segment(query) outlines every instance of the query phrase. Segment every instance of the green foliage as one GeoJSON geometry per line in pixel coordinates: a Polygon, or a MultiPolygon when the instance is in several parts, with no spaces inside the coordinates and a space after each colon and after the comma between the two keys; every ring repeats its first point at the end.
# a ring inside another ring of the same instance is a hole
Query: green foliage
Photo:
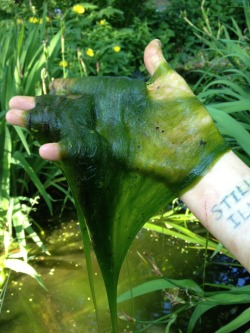
{"type": "Polygon", "coordinates": [[[172,209],[170,209],[166,212],[162,214],[154,216],[146,223],[145,222],[144,228],[162,234],[172,237],[180,239],[184,241],[189,244],[193,244],[193,248],[198,249],[213,251],[212,257],[216,255],[219,252],[224,254],[231,258],[232,256],[229,251],[223,247],[221,243],[211,237],[209,239],[206,233],[204,237],[198,231],[198,226],[199,222],[196,218],[184,205],[184,207],[177,201],[179,200],[174,200],[172,204],[172,209]]]}
{"type": "MultiPolygon", "coordinates": [[[[216,122],[219,129],[226,138],[235,152],[241,158],[250,166],[250,127],[249,106],[250,100],[249,96],[250,70],[249,37],[249,30],[242,31],[238,23],[232,17],[230,25],[222,24],[215,30],[211,25],[209,11],[204,7],[205,1],[203,1],[202,12],[204,20],[204,26],[200,28],[196,26],[186,18],[187,21],[192,28],[195,34],[207,47],[201,55],[204,65],[204,69],[200,70],[200,78],[194,88],[202,102],[207,105],[208,110],[216,122]]],[[[245,6],[246,19],[249,17],[249,7],[245,6]]]]}
{"type": "Polygon", "coordinates": [[[41,70],[50,71],[48,60],[53,58],[58,50],[60,38],[60,33],[53,35],[49,41],[43,43],[47,36],[45,20],[46,14],[45,9],[42,24],[37,25],[35,29],[31,24],[12,21],[1,22],[1,28],[0,47],[2,51],[0,63],[0,102],[1,106],[0,121],[0,153],[2,164],[0,170],[0,242],[1,246],[0,267],[1,276],[5,277],[1,282],[2,288],[6,277],[6,270],[13,269],[24,272],[35,278],[42,285],[40,277],[28,263],[29,255],[29,245],[28,238],[34,241],[36,245],[46,252],[47,251],[40,237],[31,224],[30,214],[38,202],[38,196],[42,197],[52,213],[52,199],[46,189],[50,186],[54,186],[56,179],[60,174],[55,167],[53,172],[49,164],[47,170],[43,168],[47,163],[31,155],[32,150],[37,148],[37,143],[31,145],[27,131],[7,126],[4,117],[10,98],[16,95],[32,95],[42,92],[41,70]],[[42,183],[38,175],[46,175],[46,181],[42,183]]]}
{"type": "MultiPolygon", "coordinates": [[[[62,68],[63,75],[79,76],[79,72],[83,74],[100,75],[135,75],[146,74],[141,62],[143,51],[149,40],[156,38],[160,38],[164,46],[164,50],[173,66],[181,70],[190,68],[197,58],[197,50],[202,50],[204,44],[192,35],[192,28],[188,26],[182,16],[192,17],[193,23],[199,27],[203,26],[200,11],[200,0],[179,1],[175,0],[161,6],[155,1],[100,1],[86,2],[81,4],[85,9],[84,13],[77,13],[72,10],[75,1],[56,1],[48,0],[50,24],[55,31],[62,28],[65,35],[65,50],[62,50],[67,64],[67,68],[62,68]],[[113,51],[116,46],[121,47],[120,51],[113,51]],[[89,49],[93,50],[92,54],[86,53],[89,49]]],[[[239,26],[243,27],[245,20],[243,11],[236,0],[230,0],[226,8],[222,1],[211,0],[209,4],[210,8],[210,23],[214,29],[222,22],[229,23],[231,15],[236,16],[239,26]]],[[[16,17],[28,20],[32,17],[39,18],[42,14],[42,2],[32,1],[33,7],[29,6],[29,1],[22,1],[16,13],[16,17]]],[[[61,76],[60,71],[56,76],[61,76]]],[[[58,65],[62,59],[58,59],[58,65]]]]}
{"type": "MultiPolygon", "coordinates": [[[[82,5],[87,9],[81,16],[71,11],[65,18],[65,34],[66,56],[67,60],[70,64],[69,74],[78,73],[79,69],[78,61],[76,55],[79,51],[90,75],[130,75],[141,73],[146,74],[141,62],[143,55],[143,51],[149,40],[156,38],[161,39],[165,52],[168,56],[168,60],[171,61],[173,66],[182,69],[187,69],[191,66],[190,61],[193,63],[197,56],[197,51],[203,48],[203,43],[192,35],[192,28],[188,26],[183,18],[186,15],[192,19],[200,28],[202,24],[202,19],[200,13],[200,0],[181,1],[170,1],[162,10],[156,2],[132,1],[128,2],[118,1],[97,1],[93,3],[97,6],[89,6],[89,2],[82,5]],[[113,51],[113,47],[117,45],[121,47],[121,51],[118,55],[113,51]],[[94,56],[89,56],[85,53],[90,47],[94,52],[94,56]],[[74,56],[72,59],[72,50],[74,50],[74,56]]],[[[235,5],[235,1],[231,0],[228,6],[222,12],[220,7],[225,7],[221,1],[212,1],[209,3],[212,17],[211,22],[213,28],[216,28],[220,22],[228,23],[230,15],[236,15],[241,25],[243,25],[244,19],[244,14],[240,7],[235,5]]]]}
{"type": "Polygon", "coordinates": [[[65,22],[65,58],[69,64],[67,71],[67,76],[79,76],[79,67],[82,71],[82,75],[119,75],[120,72],[124,75],[130,75],[134,70],[132,61],[131,60],[132,54],[128,54],[128,50],[124,50],[124,39],[133,33],[133,29],[121,29],[117,30],[113,28],[106,18],[106,15],[101,15],[101,11],[93,11],[80,20],[74,13],[70,13],[69,17],[73,17],[73,21],[70,20],[65,22]],[[72,29],[72,24],[74,24],[74,28],[72,29]]]}
{"type": "MultiPolygon", "coordinates": [[[[151,10],[151,20],[148,22],[152,32],[158,32],[158,36],[163,42],[165,52],[172,65],[180,72],[185,75],[185,71],[193,68],[197,65],[198,57],[204,46],[202,42],[193,35],[192,28],[186,24],[184,17],[188,17],[193,23],[195,25],[200,28],[203,26],[203,18],[201,14],[201,0],[174,0],[158,2],[161,4],[155,12],[151,10]],[[165,35],[169,31],[173,32],[168,41],[164,39],[165,35]]],[[[241,2],[234,0],[227,1],[227,7],[223,0],[210,0],[205,2],[206,6],[209,7],[209,11],[210,23],[213,29],[216,29],[220,23],[230,24],[230,17],[237,17],[237,21],[241,27],[245,27],[245,22],[244,13],[241,6],[241,2]]],[[[155,8],[158,1],[153,1],[153,0],[148,2],[151,8],[155,8]]]]}
{"type": "MultiPolygon", "coordinates": [[[[225,286],[220,286],[222,290],[218,290],[215,292],[207,292],[201,289],[199,285],[192,280],[180,280],[168,279],[163,277],[142,283],[128,291],[118,297],[118,303],[123,302],[135,297],[139,297],[158,290],[164,290],[167,298],[174,308],[170,313],[156,320],[141,330],[136,331],[138,332],[142,332],[153,324],[160,324],[164,323],[166,326],[166,332],[169,332],[170,327],[174,324],[181,313],[189,312],[191,307],[193,308],[193,312],[188,322],[187,333],[192,333],[198,320],[200,320],[204,313],[218,306],[222,305],[249,304],[250,302],[250,286],[239,287],[225,286]]],[[[250,312],[250,308],[248,308],[243,311],[234,319],[229,323],[215,332],[216,333],[229,333],[241,327],[250,321],[249,312],[250,312]]]]}

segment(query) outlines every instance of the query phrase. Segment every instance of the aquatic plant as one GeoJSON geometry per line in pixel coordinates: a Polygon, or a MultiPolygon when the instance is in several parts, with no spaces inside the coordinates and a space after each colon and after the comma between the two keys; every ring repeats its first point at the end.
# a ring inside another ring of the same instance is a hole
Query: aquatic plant
{"type": "MultiPolygon", "coordinates": [[[[227,145],[214,125],[206,110],[193,94],[184,81],[162,58],[158,65],[152,78],[147,84],[142,81],[125,78],[89,77],[74,79],[59,79],[52,82],[50,95],[36,97],[36,107],[24,113],[27,126],[40,143],[59,142],[61,151],[61,161],[57,162],[67,179],[75,199],[84,238],[86,239],[85,217],[95,252],[101,269],[107,291],[112,321],[113,332],[118,332],[116,309],[117,285],[120,269],[129,247],[137,233],[146,221],[169,202],[199,180],[216,159],[228,150],[227,145]]],[[[155,40],[155,47],[160,47],[155,40]]]]}

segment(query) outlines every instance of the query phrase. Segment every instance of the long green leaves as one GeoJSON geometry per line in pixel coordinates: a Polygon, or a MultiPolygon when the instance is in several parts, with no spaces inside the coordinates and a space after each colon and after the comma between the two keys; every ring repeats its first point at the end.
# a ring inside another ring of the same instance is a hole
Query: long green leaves
{"type": "MultiPolygon", "coordinates": [[[[204,299],[196,305],[196,307],[189,321],[187,333],[191,333],[193,330],[196,323],[204,313],[213,308],[219,305],[245,304],[250,303],[250,293],[249,295],[250,290],[249,285],[245,287],[237,288],[233,288],[227,292],[217,292],[210,296],[207,293],[207,297],[204,297],[204,299]]],[[[245,314],[241,314],[236,322],[236,324],[239,327],[245,324],[245,314]]],[[[226,326],[233,327],[234,324],[235,326],[235,321],[232,325],[232,322],[226,326]]],[[[216,332],[231,332],[229,329],[229,331],[223,330],[216,332]]]]}
{"type": "Polygon", "coordinates": [[[192,213],[188,209],[184,212],[182,207],[177,205],[177,207],[173,201],[173,208],[165,213],[161,215],[157,215],[152,217],[144,226],[145,229],[151,230],[156,232],[162,234],[182,240],[190,244],[190,248],[192,245],[197,249],[205,249],[209,250],[214,251],[214,255],[219,252],[231,257],[230,252],[222,246],[219,242],[214,239],[209,239],[208,240],[206,236],[202,236],[194,230],[194,226],[198,221],[192,213]]]}
{"type": "MultiPolygon", "coordinates": [[[[222,134],[226,136],[230,136],[230,137],[235,139],[235,140],[238,144],[245,152],[247,154],[250,156],[250,136],[249,129],[247,126],[248,130],[245,128],[247,124],[245,123],[246,124],[241,123],[234,118],[229,114],[226,112],[221,110],[221,109],[208,106],[208,109],[210,113],[216,122],[222,134]]],[[[249,124],[250,126],[250,122],[249,120],[249,124]]]]}
{"type": "Polygon", "coordinates": [[[117,300],[118,303],[123,302],[135,297],[143,296],[143,295],[159,290],[174,288],[184,289],[188,289],[190,293],[195,293],[196,295],[203,296],[203,290],[192,280],[187,279],[183,280],[166,279],[162,278],[143,283],[135,287],[130,291],[126,292],[118,297],[117,300]]]}
{"type": "MultiPolygon", "coordinates": [[[[52,34],[50,40],[46,25],[46,6],[43,16],[42,24],[32,25],[28,22],[19,24],[14,20],[2,21],[1,26],[0,46],[1,50],[0,69],[0,103],[1,107],[0,118],[0,160],[2,164],[0,168],[0,242],[3,253],[0,258],[0,273],[5,269],[14,269],[28,274],[36,278],[38,282],[42,284],[40,277],[28,263],[27,234],[43,251],[47,251],[42,241],[31,225],[29,214],[37,200],[38,196],[42,196],[52,214],[52,199],[46,190],[54,182],[43,184],[39,178],[41,167],[45,167],[46,163],[35,157],[27,161],[34,147],[29,141],[28,132],[18,128],[9,128],[4,119],[9,100],[15,95],[34,95],[42,92],[41,86],[41,70],[45,67],[48,71],[48,61],[57,55],[59,49],[60,31],[56,34],[52,34]],[[30,184],[38,190],[30,195],[30,184]],[[14,258],[10,249],[19,249],[14,258]],[[16,234],[11,233],[13,227],[16,234]],[[46,39],[46,53],[44,43],[46,39]]],[[[55,170],[47,179],[48,181],[59,172],[55,170]]]]}
{"type": "Polygon", "coordinates": [[[40,276],[32,266],[22,260],[16,259],[5,259],[4,262],[5,269],[6,268],[13,270],[17,272],[21,272],[27,274],[32,277],[36,279],[41,286],[46,289],[46,288],[43,282],[42,281],[40,276]]]}
{"type": "MultiPolygon", "coordinates": [[[[203,70],[198,72],[202,74],[201,78],[195,88],[199,93],[199,98],[206,104],[209,111],[216,122],[218,127],[221,132],[228,140],[234,150],[244,161],[250,165],[250,101],[249,97],[250,71],[249,38],[247,33],[240,28],[235,19],[232,18],[231,26],[219,24],[216,32],[211,26],[208,14],[209,10],[205,8],[206,2],[203,0],[201,8],[204,24],[202,29],[194,25],[187,17],[186,20],[193,29],[195,34],[207,47],[202,57],[207,60],[203,70]]],[[[249,28],[249,4],[243,0],[243,9],[245,13],[247,27],[249,28]]]]}
{"type": "Polygon", "coordinates": [[[13,155],[13,163],[16,165],[21,165],[21,166],[29,176],[32,181],[37,188],[39,192],[42,196],[47,204],[49,208],[51,213],[52,213],[52,208],[51,199],[37,175],[35,171],[23,156],[20,152],[16,151],[13,155]]]}
{"type": "Polygon", "coordinates": [[[0,123],[1,134],[0,147],[0,157],[2,162],[2,166],[0,169],[0,185],[1,183],[0,191],[1,215],[7,209],[10,189],[10,174],[11,152],[11,147],[12,147],[10,138],[10,134],[8,128],[5,128],[5,125],[3,121],[2,123],[0,123]]]}
{"type": "MultiPolygon", "coordinates": [[[[140,297],[152,292],[160,290],[164,290],[169,299],[170,303],[176,307],[172,309],[172,313],[163,320],[167,319],[168,325],[175,314],[180,314],[179,311],[183,312],[188,310],[191,306],[195,308],[191,316],[188,324],[187,333],[192,333],[197,321],[201,318],[204,313],[217,306],[224,305],[246,304],[250,303],[250,286],[240,287],[231,287],[227,286],[228,291],[204,292],[194,281],[186,279],[187,280],[179,280],[160,278],[143,283],[135,287],[119,296],[117,301],[120,303],[135,297],[140,297]],[[173,293],[173,290],[184,291],[178,297],[178,292],[173,293]],[[188,295],[187,299],[182,295],[188,295]]],[[[217,331],[215,333],[228,333],[233,331],[250,321],[250,308],[247,308],[229,323],[217,331]]]]}

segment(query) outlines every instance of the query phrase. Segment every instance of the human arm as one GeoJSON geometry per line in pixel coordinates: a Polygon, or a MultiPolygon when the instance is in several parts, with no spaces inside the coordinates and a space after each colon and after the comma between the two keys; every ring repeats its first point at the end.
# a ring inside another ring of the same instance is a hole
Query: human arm
{"type": "Polygon", "coordinates": [[[208,231],[218,239],[234,256],[249,272],[250,270],[250,169],[231,151],[222,156],[217,162],[197,184],[189,190],[183,194],[181,198],[208,231]]]}
{"type": "MultiPolygon", "coordinates": [[[[218,239],[235,257],[250,273],[250,168],[242,162],[231,150],[221,157],[216,163],[203,177],[199,182],[181,196],[181,198],[208,231],[218,239]]],[[[145,59],[146,66],[152,75],[159,59],[155,53],[152,56],[145,59]]]]}

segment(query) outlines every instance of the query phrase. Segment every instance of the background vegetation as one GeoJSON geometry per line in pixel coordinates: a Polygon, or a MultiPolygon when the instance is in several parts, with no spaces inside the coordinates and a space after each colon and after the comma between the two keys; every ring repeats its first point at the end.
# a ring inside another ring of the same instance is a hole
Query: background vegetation
{"type": "MultiPolygon", "coordinates": [[[[8,284],[9,269],[25,272],[34,277],[42,284],[40,277],[28,263],[31,246],[30,238],[46,253],[46,240],[43,240],[43,224],[37,224],[34,219],[40,214],[34,214],[34,210],[46,209],[49,213],[58,215],[65,209],[72,209],[73,201],[63,176],[55,166],[40,159],[37,152],[38,143],[33,141],[26,131],[6,125],[5,116],[9,99],[15,95],[37,95],[48,92],[48,85],[52,78],[94,75],[124,75],[146,80],[148,76],[142,62],[144,48],[152,38],[161,38],[163,50],[168,60],[186,79],[207,107],[222,133],[233,149],[246,163],[250,166],[250,118],[249,113],[250,53],[249,49],[250,27],[250,9],[248,1],[228,0],[226,7],[224,1],[176,0],[169,1],[97,0],[79,4],[74,1],[58,0],[38,1],[21,1],[3,0],[0,4],[0,149],[0,252],[0,284],[2,288],[2,300],[8,284]]],[[[183,219],[183,207],[177,205],[180,211],[172,210],[170,216],[178,216],[174,220],[170,218],[171,232],[164,219],[154,219],[146,226],[158,232],[163,231],[192,243],[198,244],[207,250],[217,253],[221,251],[230,256],[222,246],[207,236],[203,239],[191,232],[193,217],[183,219]]],[[[241,314],[231,327],[240,327],[245,324],[249,310],[241,314]]],[[[229,288],[228,294],[215,298],[218,305],[226,297],[233,302],[231,296],[235,291],[229,288]]],[[[212,296],[203,294],[199,286],[191,291],[201,298],[212,296]]],[[[189,325],[190,333],[198,317],[197,309],[189,325]]],[[[178,311],[176,317],[172,316],[168,318],[168,330],[177,317],[178,311]]],[[[249,303],[248,298],[244,296],[238,298],[238,302],[249,303]]],[[[241,291],[245,295],[250,295],[248,290],[241,291]]],[[[231,332],[228,327],[220,332],[231,332]]],[[[193,304],[198,307],[202,306],[198,301],[193,304]]],[[[184,288],[180,283],[177,288],[184,288]]]]}

